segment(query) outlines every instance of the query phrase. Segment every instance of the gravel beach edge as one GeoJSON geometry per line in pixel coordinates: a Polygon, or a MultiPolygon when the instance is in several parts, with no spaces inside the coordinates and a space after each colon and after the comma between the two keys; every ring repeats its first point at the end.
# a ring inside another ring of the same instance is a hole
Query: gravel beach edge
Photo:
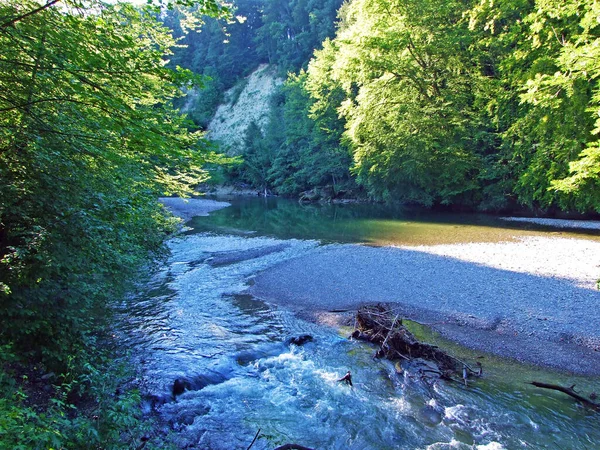
{"type": "Polygon", "coordinates": [[[190,198],[186,199],[177,197],[162,197],[157,200],[175,215],[187,221],[188,220],[195,216],[206,216],[211,212],[230,206],[231,204],[227,202],[205,199],[190,198]]]}
{"type": "Polygon", "coordinates": [[[600,295],[594,283],[600,275],[600,243],[581,239],[529,237],[513,242],[458,244],[415,247],[373,247],[335,244],[322,247],[305,255],[283,262],[258,274],[248,292],[264,301],[289,307],[302,313],[356,308],[363,304],[380,302],[397,304],[407,318],[430,326],[447,338],[468,347],[525,362],[582,375],[600,375],[600,295]]]}

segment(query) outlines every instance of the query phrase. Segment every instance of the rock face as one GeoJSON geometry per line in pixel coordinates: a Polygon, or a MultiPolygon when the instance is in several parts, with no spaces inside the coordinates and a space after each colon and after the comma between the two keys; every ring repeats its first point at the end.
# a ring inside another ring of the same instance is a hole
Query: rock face
{"type": "Polygon", "coordinates": [[[236,85],[224,94],[227,102],[219,106],[215,115],[208,127],[207,138],[220,144],[222,150],[231,155],[237,155],[242,152],[245,133],[250,123],[254,122],[264,131],[268,121],[270,109],[270,98],[279,86],[283,83],[283,79],[276,77],[274,68],[263,64],[240,84],[236,85]]]}

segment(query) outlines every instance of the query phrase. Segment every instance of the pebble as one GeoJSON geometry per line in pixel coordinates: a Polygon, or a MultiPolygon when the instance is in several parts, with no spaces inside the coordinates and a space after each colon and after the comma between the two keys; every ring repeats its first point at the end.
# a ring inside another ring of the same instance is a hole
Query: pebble
{"type": "Polygon", "coordinates": [[[600,355],[592,350],[600,343],[600,291],[595,287],[600,275],[600,242],[583,239],[532,236],[519,238],[512,242],[455,244],[412,247],[373,247],[335,244],[324,246],[265,270],[256,277],[248,292],[269,302],[309,311],[355,308],[364,303],[389,302],[398,304],[407,318],[431,324],[447,337],[477,349],[578,373],[600,373],[600,355]],[[570,343],[559,339],[565,334],[575,337],[570,343]],[[456,328],[457,319],[463,326],[456,328]]]}

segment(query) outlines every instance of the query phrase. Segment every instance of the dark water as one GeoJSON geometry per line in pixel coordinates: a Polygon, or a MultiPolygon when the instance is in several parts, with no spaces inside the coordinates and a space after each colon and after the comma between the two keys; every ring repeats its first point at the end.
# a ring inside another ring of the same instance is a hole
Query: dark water
{"type": "Polygon", "coordinates": [[[440,216],[359,205],[339,207],[308,207],[286,202],[248,201],[191,221],[193,229],[170,243],[172,255],[166,265],[152,277],[143,291],[126,305],[123,334],[142,369],[146,413],[158,417],[165,433],[153,438],[155,445],[169,442],[180,448],[217,449],[247,449],[259,429],[259,436],[251,449],[270,449],[289,442],[320,449],[514,449],[519,448],[594,449],[600,441],[599,415],[559,393],[543,392],[525,383],[534,380],[577,385],[583,394],[593,390],[599,380],[575,378],[472,353],[448,343],[415,325],[417,332],[468,361],[483,361],[485,376],[466,387],[459,383],[426,383],[413,373],[398,375],[392,362],[372,359],[374,348],[346,338],[350,331],[302,321],[289,312],[253,299],[242,292],[255,274],[281,261],[312,251],[323,241],[365,242],[373,244],[406,243],[459,242],[464,239],[501,240],[502,236],[544,233],[548,231],[510,228],[484,216],[440,216]],[[300,347],[289,343],[290,337],[306,333],[315,340],[300,347]],[[354,388],[336,382],[348,369],[353,372],[354,388]],[[188,389],[173,399],[171,395],[175,379],[183,381],[188,389]],[[224,254],[238,256],[221,265],[213,263],[224,254]]]}
{"type": "Polygon", "coordinates": [[[269,236],[285,239],[318,239],[325,242],[363,243],[374,245],[429,245],[464,242],[493,242],[514,240],[518,236],[542,236],[552,235],[600,240],[600,231],[568,231],[526,223],[502,220],[497,217],[483,214],[466,214],[436,213],[424,210],[376,204],[335,204],[331,205],[303,204],[293,200],[273,198],[232,199],[230,207],[211,213],[210,217],[196,217],[189,224],[195,232],[213,232],[242,235],[246,235],[250,232],[256,235],[269,236]]]}

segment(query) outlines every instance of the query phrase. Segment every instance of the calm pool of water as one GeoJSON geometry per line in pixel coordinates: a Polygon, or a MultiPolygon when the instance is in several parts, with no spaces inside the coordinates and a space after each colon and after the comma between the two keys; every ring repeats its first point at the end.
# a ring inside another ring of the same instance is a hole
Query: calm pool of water
{"type": "Polygon", "coordinates": [[[196,217],[189,224],[193,229],[192,233],[205,231],[241,235],[253,235],[271,236],[283,239],[317,239],[327,242],[363,243],[373,245],[429,245],[466,242],[495,242],[513,240],[519,236],[545,236],[552,235],[600,240],[600,231],[568,231],[526,223],[505,221],[491,215],[442,213],[376,204],[301,204],[294,200],[274,198],[242,198],[231,200],[230,207],[211,213],[210,217],[196,217]]]}

